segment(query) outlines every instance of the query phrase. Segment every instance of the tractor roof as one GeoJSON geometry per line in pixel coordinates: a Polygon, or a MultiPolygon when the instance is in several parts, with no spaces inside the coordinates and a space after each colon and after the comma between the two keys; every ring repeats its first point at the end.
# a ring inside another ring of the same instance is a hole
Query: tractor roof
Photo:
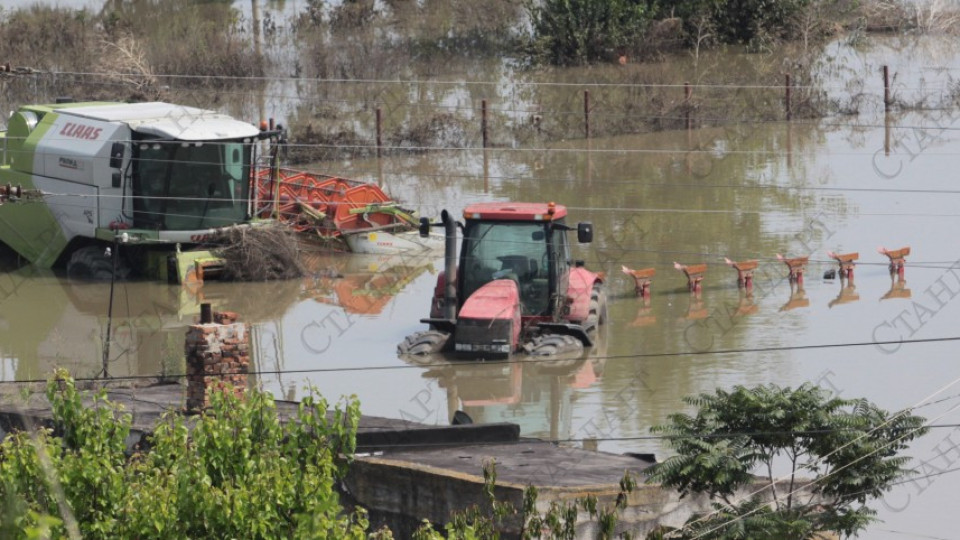
{"type": "Polygon", "coordinates": [[[237,120],[229,116],[213,111],[162,102],[150,102],[146,103],[73,103],[54,106],[53,110],[61,114],[108,122],[119,122],[127,124],[133,131],[166,139],[188,140],[212,140],[253,137],[259,133],[259,129],[251,124],[237,120]]]}
{"type": "Polygon", "coordinates": [[[476,220],[512,221],[544,221],[561,219],[566,216],[567,211],[565,206],[552,203],[496,202],[498,203],[478,203],[467,206],[464,210],[464,218],[476,220]]]}

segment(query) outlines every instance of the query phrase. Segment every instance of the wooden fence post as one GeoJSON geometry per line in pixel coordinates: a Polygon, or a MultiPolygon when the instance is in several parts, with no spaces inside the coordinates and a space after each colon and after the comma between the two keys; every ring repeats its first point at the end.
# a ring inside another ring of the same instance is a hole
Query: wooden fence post
{"type": "Polygon", "coordinates": [[[785,76],[785,102],[786,118],[789,122],[792,118],[791,88],[791,76],[788,72],[785,76]]]}
{"type": "Polygon", "coordinates": [[[376,137],[377,157],[381,159],[382,153],[382,112],[380,107],[377,107],[375,112],[376,124],[376,137]]]}
{"type": "Polygon", "coordinates": [[[589,90],[584,90],[584,107],[585,129],[585,138],[588,139],[590,138],[590,95],[589,90]]]}
{"type": "Polygon", "coordinates": [[[483,99],[481,102],[481,111],[482,145],[483,149],[488,147],[488,135],[487,112],[487,100],[483,99]]]}
{"type": "Polygon", "coordinates": [[[883,75],[884,95],[884,101],[885,111],[889,111],[891,103],[890,91],[889,80],[889,69],[887,65],[884,65],[882,68],[883,75]]]}

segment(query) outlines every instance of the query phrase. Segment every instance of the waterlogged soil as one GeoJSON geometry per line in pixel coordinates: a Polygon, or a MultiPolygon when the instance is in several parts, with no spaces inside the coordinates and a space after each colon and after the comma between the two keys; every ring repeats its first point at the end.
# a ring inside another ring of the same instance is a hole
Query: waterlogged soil
{"type": "MultiPolygon", "coordinates": [[[[113,300],[108,371],[113,376],[176,376],[182,373],[183,335],[204,301],[238,313],[251,325],[257,384],[283,398],[298,399],[311,384],[329,398],[357,394],[366,414],[443,424],[460,408],[479,422],[507,421],[520,423],[523,435],[571,442],[598,438],[601,451],[670,453],[648,430],[672,413],[689,410],[682,397],[740,384],[819,385],[843,397],[865,397],[890,410],[913,406],[936,425],[956,424],[960,374],[955,361],[956,323],[960,310],[960,246],[955,239],[960,222],[960,193],[954,181],[960,142],[960,114],[952,109],[882,112],[882,89],[862,88],[861,114],[814,121],[748,123],[620,137],[565,141],[544,146],[450,151],[312,164],[310,168],[378,183],[408,206],[430,216],[478,201],[551,200],[568,206],[571,221],[591,221],[596,229],[594,244],[576,247],[576,257],[607,276],[610,320],[596,349],[584,359],[478,364],[431,359],[414,362],[396,357],[396,344],[421,328],[442,259],[439,255],[392,257],[310,255],[311,275],[295,282],[210,284],[194,290],[154,283],[119,282],[113,300]],[[649,302],[637,297],[622,267],[657,269],[649,302]],[[852,282],[823,278],[836,264],[826,252],[860,254],[852,282]],[[740,289],[724,258],[759,261],[751,293],[740,289]],[[692,296],[674,262],[708,265],[701,294],[692,296]],[[911,247],[903,280],[892,277],[880,248],[911,247]],[[777,255],[810,257],[802,287],[791,284],[777,255]]],[[[110,285],[68,282],[51,273],[26,269],[0,274],[0,381],[43,379],[57,365],[82,377],[101,372],[110,285]]],[[[875,506],[882,521],[865,533],[865,538],[950,537],[955,527],[951,502],[960,482],[948,473],[902,484],[875,506]]],[[[899,96],[927,96],[935,70],[946,89],[959,57],[954,53],[937,56],[896,44],[866,51],[840,48],[824,69],[836,69],[836,83],[827,87],[840,99],[852,92],[841,74],[858,71],[873,77],[885,61],[899,77],[899,96]]],[[[912,447],[915,465],[924,476],[956,467],[960,460],[954,428],[935,428],[912,447]]]]}

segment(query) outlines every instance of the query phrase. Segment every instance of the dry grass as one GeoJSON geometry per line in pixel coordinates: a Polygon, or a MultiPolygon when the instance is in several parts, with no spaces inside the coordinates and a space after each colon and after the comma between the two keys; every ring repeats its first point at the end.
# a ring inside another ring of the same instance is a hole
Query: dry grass
{"type": "Polygon", "coordinates": [[[27,8],[9,11],[0,11],[0,59],[16,66],[26,66],[43,69],[73,70],[85,65],[97,56],[97,24],[93,15],[88,11],[36,5],[27,8]]]}
{"type": "Polygon", "coordinates": [[[225,261],[223,279],[231,281],[263,281],[287,279],[302,277],[305,271],[299,257],[298,241],[292,229],[279,225],[266,225],[257,227],[237,227],[228,229],[219,240],[224,246],[216,251],[225,261]]]}
{"type": "Polygon", "coordinates": [[[956,35],[960,29],[960,12],[957,2],[949,0],[928,0],[914,3],[907,9],[912,9],[912,19],[917,29],[928,33],[956,35]]]}
{"type": "Polygon", "coordinates": [[[117,94],[139,93],[153,98],[158,86],[158,74],[197,75],[203,77],[177,81],[187,85],[222,86],[234,84],[229,78],[263,75],[263,60],[256,55],[249,31],[241,26],[230,7],[222,3],[186,3],[173,9],[163,3],[110,2],[100,13],[66,8],[36,5],[25,9],[0,10],[0,60],[19,66],[27,66],[44,71],[105,73],[104,77],[88,77],[64,83],[86,89],[88,94],[104,94],[104,88],[115,88],[117,94]]]}
{"type": "Polygon", "coordinates": [[[161,98],[162,90],[148,59],[142,42],[130,35],[122,35],[113,41],[103,40],[101,44],[102,51],[94,65],[94,71],[104,74],[104,78],[110,85],[114,87],[111,91],[115,92],[118,86],[129,90],[132,96],[140,96],[144,99],[157,100],[161,98]]]}

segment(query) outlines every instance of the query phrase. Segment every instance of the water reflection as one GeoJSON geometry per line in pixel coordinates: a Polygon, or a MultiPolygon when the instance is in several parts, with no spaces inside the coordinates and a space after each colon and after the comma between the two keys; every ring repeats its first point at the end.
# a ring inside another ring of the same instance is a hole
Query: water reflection
{"type": "Polygon", "coordinates": [[[320,303],[339,306],[351,313],[373,315],[381,313],[387,304],[412,281],[425,272],[434,273],[433,254],[425,252],[384,256],[366,255],[307,253],[304,258],[310,274],[301,281],[302,297],[308,297],[320,303]]]}
{"type": "Polygon", "coordinates": [[[602,377],[607,353],[607,332],[602,330],[592,351],[581,355],[564,357],[516,357],[504,362],[468,362],[452,360],[440,355],[421,357],[403,357],[404,360],[425,367],[421,377],[432,381],[445,392],[447,418],[452,421],[457,410],[465,411],[475,422],[513,422],[520,425],[522,435],[561,441],[575,436],[572,429],[572,412],[577,393],[589,389],[598,383],[602,377]]]}
{"type": "Polygon", "coordinates": [[[911,289],[906,288],[907,282],[901,277],[891,272],[891,281],[890,288],[879,300],[898,299],[907,299],[911,298],[911,289]]]}
{"type": "Polygon", "coordinates": [[[840,305],[858,301],[861,296],[857,293],[853,277],[845,278],[841,277],[839,281],[840,283],[840,289],[837,297],[832,300],[828,303],[828,307],[831,308],[840,305]]]}
{"type": "Polygon", "coordinates": [[[802,282],[790,282],[790,296],[787,302],[780,307],[780,311],[789,311],[795,309],[809,307],[810,301],[807,297],[802,282]]]}
{"type": "Polygon", "coordinates": [[[653,325],[657,323],[657,318],[653,311],[650,296],[643,296],[638,299],[640,306],[637,310],[636,315],[633,320],[629,324],[630,327],[640,327],[653,325]]]}
{"type": "Polygon", "coordinates": [[[744,288],[739,291],[739,296],[738,303],[733,314],[734,317],[742,317],[751,315],[757,313],[759,307],[755,302],[753,295],[752,290],[744,288]]]}
{"type": "MultiPolygon", "coordinates": [[[[227,283],[209,282],[199,286],[183,287],[155,282],[117,282],[112,312],[108,373],[113,376],[175,376],[183,373],[183,341],[186,327],[198,318],[201,303],[210,303],[215,310],[238,311],[242,321],[253,324],[255,339],[263,324],[280,321],[293,306],[306,301],[337,306],[347,313],[377,316],[405,286],[422,274],[433,271],[432,255],[380,257],[309,254],[308,258],[309,275],[301,280],[260,283],[227,283]]],[[[66,367],[78,377],[91,377],[101,372],[103,351],[109,312],[110,284],[69,281],[52,273],[29,268],[0,274],[0,351],[5,359],[0,380],[27,380],[47,377],[55,367],[66,367]]],[[[274,352],[281,352],[282,344],[274,344],[274,352]]]]}
{"type": "Polygon", "coordinates": [[[688,320],[698,320],[707,318],[710,314],[710,312],[703,302],[700,291],[696,291],[689,294],[689,298],[688,307],[683,319],[688,320]]]}
{"type": "MultiPolygon", "coordinates": [[[[66,367],[79,376],[92,376],[101,370],[108,309],[110,284],[69,282],[49,273],[28,268],[0,275],[0,279],[5,285],[0,305],[0,349],[8,360],[10,371],[2,374],[3,380],[45,379],[55,367],[66,367]]],[[[181,370],[184,326],[191,316],[199,312],[198,304],[179,296],[179,289],[156,283],[124,283],[117,287],[113,309],[112,334],[108,371],[114,375],[156,375],[181,370]]]]}

